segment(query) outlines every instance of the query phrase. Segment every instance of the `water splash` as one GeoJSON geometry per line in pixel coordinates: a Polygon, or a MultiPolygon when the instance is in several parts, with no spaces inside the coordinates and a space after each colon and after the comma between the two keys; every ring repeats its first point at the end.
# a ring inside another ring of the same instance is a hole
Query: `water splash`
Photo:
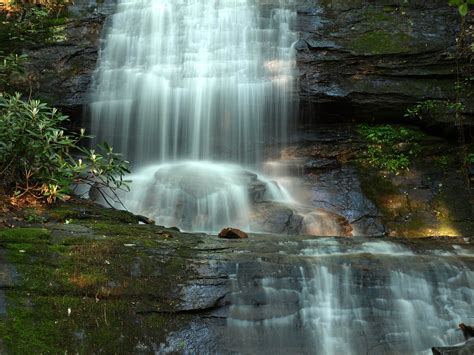
{"type": "Polygon", "coordinates": [[[176,226],[183,230],[191,231],[216,232],[225,227],[236,226],[247,231],[251,231],[249,220],[249,207],[253,201],[262,199],[277,200],[285,200],[285,195],[281,190],[274,188],[272,182],[248,170],[244,170],[238,165],[208,162],[185,161],[173,163],[154,165],[139,170],[130,177],[133,182],[131,192],[120,195],[122,201],[129,208],[139,214],[148,216],[156,221],[158,225],[176,226]]]}

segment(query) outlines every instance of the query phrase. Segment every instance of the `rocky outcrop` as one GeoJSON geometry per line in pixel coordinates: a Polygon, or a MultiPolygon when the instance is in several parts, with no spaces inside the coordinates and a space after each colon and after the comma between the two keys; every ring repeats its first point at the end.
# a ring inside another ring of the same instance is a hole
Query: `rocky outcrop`
{"type": "MultiPolygon", "coordinates": [[[[312,131],[308,130],[281,151],[282,163],[277,160],[271,163],[273,171],[279,165],[278,175],[286,182],[286,187],[293,198],[299,202],[297,212],[304,217],[301,233],[313,235],[397,236],[460,236],[469,237],[474,227],[474,217],[469,189],[462,171],[459,150],[442,139],[427,135],[423,135],[419,142],[419,155],[411,161],[410,170],[393,173],[373,168],[365,159],[368,147],[366,142],[349,126],[333,125],[320,125],[319,129],[312,131]],[[331,164],[313,164],[322,161],[331,164]]],[[[283,229],[276,226],[284,226],[290,214],[281,212],[270,214],[275,219],[270,219],[273,230],[266,231],[275,233],[284,233],[283,229]]],[[[265,209],[260,209],[258,221],[265,221],[264,215],[265,209]]]]}
{"type": "Polygon", "coordinates": [[[68,9],[68,15],[63,25],[55,26],[55,36],[46,43],[34,45],[28,45],[23,52],[29,56],[26,68],[29,81],[20,88],[25,94],[30,94],[33,98],[42,99],[71,117],[72,126],[76,127],[82,124],[83,110],[89,101],[88,94],[98,57],[102,30],[107,16],[113,12],[116,4],[116,0],[108,0],[97,2],[86,0],[76,0],[68,9]]]}
{"type": "Polygon", "coordinates": [[[433,347],[431,352],[435,355],[469,355],[473,353],[474,353],[474,339],[470,339],[464,343],[459,345],[443,347],[433,347]]]}
{"type": "MultiPolygon", "coordinates": [[[[297,28],[301,33],[301,39],[296,45],[300,80],[299,95],[301,102],[301,114],[304,121],[313,125],[322,120],[334,119],[343,120],[382,120],[402,118],[408,107],[421,100],[453,98],[456,79],[456,40],[460,27],[460,17],[456,9],[448,6],[446,1],[404,1],[398,0],[372,1],[359,0],[349,1],[320,1],[315,4],[301,4],[298,8],[297,28]]],[[[466,57],[460,61],[462,69],[471,71],[470,58],[466,57]]],[[[473,98],[465,97],[465,104],[468,112],[474,112],[473,98]]],[[[441,117],[450,125],[455,118],[441,117]]],[[[471,20],[468,15],[466,29],[471,20]]]]}
{"type": "MultiPolygon", "coordinates": [[[[473,247],[458,240],[453,245],[439,241],[422,241],[352,238],[324,238],[301,236],[252,235],[235,243],[207,235],[188,234],[154,225],[139,225],[136,217],[128,213],[106,209],[90,203],[71,200],[64,205],[34,211],[37,222],[31,224],[33,209],[15,210],[7,216],[13,228],[0,228],[0,348],[3,353],[55,353],[59,351],[93,353],[259,353],[284,349],[286,353],[304,353],[315,350],[314,337],[329,339],[325,328],[314,328],[312,320],[329,313],[331,325],[341,317],[356,317],[363,320],[366,337],[362,337],[360,329],[347,328],[348,334],[340,343],[348,343],[356,354],[373,347],[383,352],[414,353],[403,348],[407,341],[393,342],[383,336],[400,332],[406,327],[400,321],[411,315],[395,306],[403,302],[417,304],[419,276],[449,300],[453,297],[456,306],[454,316],[444,314],[445,298],[433,298],[434,306],[428,316],[442,317],[442,332],[449,329],[449,320],[466,311],[470,305],[464,296],[469,283],[462,273],[474,270],[473,247]],[[389,321],[383,314],[391,314],[389,321]],[[380,313],[372,312],[376,306],[380,313]]],[[[411,337],[418,340],[417,335],[439,330],[415,326],[411,337]]]]}
{"type": "Polygon", "coordinates": [[[50,45],[27,49],[25,53],[29,57],[27,69],[32,88],[25,88],[25,92],[31,89],[35,98],[41,99],[60,109],[65,113],[71,116],[79,125],[83,106],[88,103],[87,94],[92,78],[92,74],[95,68],[98,56],[100,34],[106,16],[99,14],[94,14],[85,18],[68,20],[64,27],[62,40],[50,45]]]}

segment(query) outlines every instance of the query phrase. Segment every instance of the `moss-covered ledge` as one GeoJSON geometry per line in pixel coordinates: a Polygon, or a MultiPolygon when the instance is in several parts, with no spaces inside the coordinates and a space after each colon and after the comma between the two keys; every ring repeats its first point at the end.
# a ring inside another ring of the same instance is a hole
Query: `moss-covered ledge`
{"type": "Polygon", "coordinates": [[[196,252],[203,240],[195,235],[188,235],[154,225],[139,225],[136,217],[129,213],[107,209],[87,203],[73,202],[54,208],[20,210],[11,218],[17,225],[13,228],[0,228],[0,338],[7,353],[97,353],[131,353],[156,350],[171,331],[180,328],[200,312],[213,307],[222,295],[220,280],[208,283],[209,295],[201,302],[184,298],[186,285],[202,282],[202,274],[195,265],[201,263],[196,252]]]}

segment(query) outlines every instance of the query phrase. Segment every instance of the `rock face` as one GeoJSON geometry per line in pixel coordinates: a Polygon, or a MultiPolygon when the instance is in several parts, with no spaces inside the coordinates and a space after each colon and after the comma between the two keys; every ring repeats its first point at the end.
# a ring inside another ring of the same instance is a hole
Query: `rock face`
{"type": "Polygon", "coordinates": [[[43,223],[29,223],[26,219],[32,210],[14,210],[10,216],[14,228],[0,228],[0,348],[2,353],[57,353],[58,349],[73,353],[280,353],[299,354],[311,352],[325,353],[323,341],[330,339],[342,328],[345,332],[338,342],[345,349],[340,353],[364,353],[365,349],[375,347],[382,353],[418,353],[433,346],[459,343],[462,333],[456,332],[441,343],[439,334],[452,330],[452,320],[469,311],[471,293],[468,275],[474,271],[473,246],[468,244],[453,245],[436,241],[422,241],[352,238],[322,238],[303,236],[256,235],[233,244],[213,236],[182,233],[158,226],[138,224],[138,218],[129,213],[107,209],[85,202],[71,200],[62,205],[37,211],[43,223]],[[380,341],[386,333],[408,335],[396,342],[380,341]],[[363,328],[343,327],[351,319],[362,319],[363,328]],[[454,303],[453,313],[445,314],[446,302],[454,303]],[[397,304],[413,304],[416,315],[397,304]],[[414,332],[404,332],[408,325],[401,321],[414,322],[414,332]],[[430,321],[438,326],[428,329],[420,325],[430,321]],[[361,329],[371,336],[361,338],[361,329]],[[442,295],[431,299],[431,293],[442,295]],[[422,314],[428,317],[408,318],[422,314]],[[423,297],[427,302],[416,302],[423,297]]]}
{"type": "Polygon", "coordinates": [[[70,115],[75,122],[80,123],[83,106],[88,103],[87,94],[92,78],[92,74],[95,68],[98,55],[100,34],[105,20],[105,15],[95,14],[82,19],[70,20],[66,23],[64,31],[65,40],[51,45],[28,49],[26,53],[29,57],[27,69],[31,80],[31,88],[35,98],[39,98],[59,108],[66,114],[70,115]]]}
{"type": "MultiPolygon", "coordinates": [[[[321,1],[316,4],[301,3],[298,7],[297,26],[302,38],[296,45],[300,79],[299,97],[301,101],[302,117],[308,122],[314,124],[319,120],[333,118],[344,119],[374,119],[381,120],[401,118],[408,107],[422,100],[452,98],[456,74],[455,66],[456,36],[459,31],[460,18],[457,9],[448,6],[446,1],[406,1],[398,0],[374,1],[355,0],[351,1],[321,1]]],[[[462,58],[461,66],[472,71],[468,58],[462,58]]],[[[469,112],[473,112],[473,100],[466,98],[465,103],[469,112]]]]}
{"type": "Polygon", "coordinates": [[[116,0],[108,0],[97,2],[86,0],[77,0],[68,9],[69,16],[64,25],[59,30],[58,37],[54,43],[30,47],[24,51],[29,57],[27,65],[27,71],[31,84],[22,88],[25,93],[31,92],[33,97],[44,100],[53,106],[58,107],[66,114],[70,116],[73,126],[79,126],[82,122],[84,107],[89,103],[88,92],[98,58],[101,34],[107,16],[114,11],[116,0]]]}
{"type": "MultiPolygon", "coordinates": [[[[452,98],[455,79],[455,65],[456,35],[459,31],[459,16],[456,9],[448,6],[446,0],[422,1],[385,0],[380,3],[362,0],[340,1],[334,0],[316,1],[297,0],[296,5],[298,14],[295,26],[301,34],[301,38],[296,44],[298,68],[300,72],[299,85],[296,95],[300,101],[300,116],[303,122],[315,125],[322,120],[364,120],[373,119],[384,120],[402,117],[407,108],[421,100],[452,98]]],[[[81,109],[87,102],[87,92],[97,60],[100,36],[106,15],[114,10],[114,0],[108,0],[98,7],[91,6],[89,1],[79,1],[71,8],[71,12],[76,18],[65,25],[65,41],[27,51],[30,57],[34,96],[44,99],[71,115],[75,121],[81,121],[81,109]]],[[[277,1],[261,1],[264,17],[272,7],[279,6],[277,1]]],[[[466,110],[471,113],[466,123],[472,123],[473,97],[465,99],[466,110]]],[[[464,71],[472,70],[467,57],[460,61],[464,71]]],[[[444,125],[453,125],[452,118],[438,117],[444,125]]],[[[466,29],[473,21],[468,15],[466,29]]]]}
{"type": "MultiPolygon", "coordinates": [[[[399,236],[470,236],[474,227],[474,217],[465,178],[460,170],[461,165],[456,148],[441,139],[426,134],[420,142],[420,153],[412,162],[409,171],[402,171],[397,174],[378,170],[363,162],[367,151],[367,144],[352,128],[339,125],[320,125],[319,129],[313,131],[307,130],[281,151],[282,163],[278,159],[266,165],[270,173],[278,174],[288,192],[299,204],[297,211],[304,219],[300,225],[301,229],[298,233],[314,235],[365,236],[378,236],[382,235],[399,236]],[[331,161],[331,164],[312,164],[316,161],[331,161]]],[[[258,221],[270,221],[262,228],[271,233],[286,233],[285,227],[292,216],[291,211],[273,208],[257,209],[258,221]],[[270,218],[266,219],[266,210],[271,211],[270,218]]]]}

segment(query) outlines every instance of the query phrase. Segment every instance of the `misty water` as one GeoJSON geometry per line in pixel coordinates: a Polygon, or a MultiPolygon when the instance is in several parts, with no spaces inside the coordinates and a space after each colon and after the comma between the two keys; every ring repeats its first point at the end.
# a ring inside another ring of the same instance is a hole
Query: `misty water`
{"type": "MultiPolygon", "coordinates": [[[[294,107],[291,97],[295,74],[295,53],[292,47],[298,37],[290,27],[296,16],[296,12],[283,6],[262,14],[257,2],[250,0],[222,0],[218,1],[196,0],[139,0],[135,1],[119,1],[116,13],[111,19],[105,37],[96,74],[91,106],[92,130],[97,137],[97,142],[108,141],[134,164],[135,181],[143,181],[137,174],[146,177],[155,176],[148,187],[175,210],[181,208],[199,212],[185,221],[172,214],[167,215],[168,224],[191,230],[216,231],[225,224],[245,228],[245,218],[229,218],[237,209],[241,214],[248,210],[242,204],[245,200],[246,188],[235,169],[221,163],[241,164],[242,169],[258,170],[264,158],[264,149],[267,145],[285,141],[288,118],[294,107]],[[188,184],[179,191],[179,185],[167,186],[165,181],[184,181],[182,166],[174,170],[159,165],[192,160],[192,167],[214,178],[209,181],[203,179],[191,189],[188,184]],[[215,184],[216,173],[226,177],[215,184]],[[155,165],[156,174],[148,168],[155,165]],[[196,224],[189,225],[189,220],[195,220],[196,224]],[[224,209],[223,213],[214,213],[219,209],[224,209]],[[162,185],[157,190],[152,184],[162,185]]],[[[144,187],[133,185],[131,193],[121,197],[126,207],[137,213],[144,214],[153,207],[145,203],[136,203],[144,187]]],[[[152,213],[152,218],[167,212],[160,208],[158,213],[152,213]]],[[[279,197],[269,195],[270,199],[279,197]]]]}

